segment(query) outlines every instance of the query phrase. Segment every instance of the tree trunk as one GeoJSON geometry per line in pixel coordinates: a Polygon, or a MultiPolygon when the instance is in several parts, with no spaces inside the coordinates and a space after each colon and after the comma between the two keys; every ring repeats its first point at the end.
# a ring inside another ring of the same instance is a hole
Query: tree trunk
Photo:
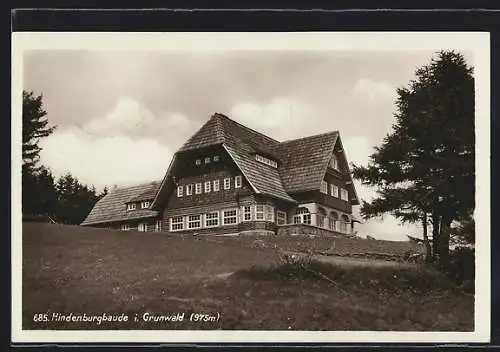
{"type": "Polygon", "coordinates": [[[433,225],[432,232],[432,258],[434,262],[440,261],[439,260],[439,244],[440,222],[440,218],[438,214],[434,211],[432,214],[432,227],[433,225]]]}
{"type": "Polygon", "coordinates": [[[449,252],[450,234],[450,230],[451,220],[446,217],[442,217],[441,222],[439,240],[439,250],[440,254],[439,261],[439,265],[443,268],[447,268],[449,263],[449,252]]]}
{"type": "Polygon", "coordinates": [[[429,241],[427,227],[427,213],[424,213],[422,220],[423,230],[423,238],[425,249],[425,261],[428,262],[432,262],[432,249],[429,241]]]}

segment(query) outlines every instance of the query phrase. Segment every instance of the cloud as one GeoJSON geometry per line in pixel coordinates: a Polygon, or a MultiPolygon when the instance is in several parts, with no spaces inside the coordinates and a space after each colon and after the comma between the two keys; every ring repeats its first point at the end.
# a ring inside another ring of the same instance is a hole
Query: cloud
{"type": "Polygon", "coordinates": [[[324,126],[317,124],[317,120],[324,120],[326,116],[325,112],[304,101],[287,97],[276,97],[260,104],[247,102],[240,102],[232,106],[229,115],[235,120],[245,125],[279,140],[285,140],[300,137],[309,134],[324,132],[324,126]],[[314,119],[316,123],[310,123],[314,119]]]}
{"type": "Polygon", "coordinates": [[[392,86],[392,85],[385,81],[377,81],[365,78],[361,78],[356,81],[351,94],[358,97],[366,102],[367,97],[370,103],[375,103],[381,100],[384,101],[393,101],[396,97],[396,87],[392,86]]]}
{"type": "Polygon", "coordinates": [[[155,122],[155,117],[152,112],[141,106],[136,100],[126,97],[119,100],[112,110],[104,116],[93,118],[82,127],[87,131],[91,133],[110,136],[113,135],[119,135],[155,122]]]}
{"type": "Polygon", "coordinates": [[[107,185],[128,185],[162,179],[169,164],[172,154],[171,150],[154,139],[142,138],[135,140],[123,135],[97,137],[87,134],[75,128],[55,132],[54,134],[41,141],[42,150],[41,155],[41,160],[44,165],[48,165],[57,177],[69,171],[83,183],[95,185],[99,189],[107,185]]]}
{"type": "Polygon", "coordinates": [[[191,120],[188,116],[179,112],[164,110],[155,114],[136,100],[129,97],[121,97],[107,114],[93,118],[86,123],[81,127],[83,131],[96,137],[128,136],[133,139],[142,138],[152,138],[160,141],[166,144],[170,149],[175,150],[199,127],[199,122],[191,120]]]}

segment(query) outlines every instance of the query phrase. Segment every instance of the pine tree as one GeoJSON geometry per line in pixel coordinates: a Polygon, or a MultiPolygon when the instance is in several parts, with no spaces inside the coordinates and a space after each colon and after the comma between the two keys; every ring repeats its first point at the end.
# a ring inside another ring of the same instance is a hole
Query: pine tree
{"type": "Polygon", "coordinates": [[[474,88],[473,69],[467,65],[462,55],[452,51],[441,51],[426,65],[416,70],[416,79],[410,82],[409,87],[397,89],[396,112],[392,132],[385,137],[381,146],[376,148],[367,167],[353,166],[354,177],[359,179],[365,184],[379,187],[378,197],[369,203],[365,202],[360,210],[364,217],[372,217],[388,212],[396,216],[401,220],[413,222],[417,221],[426,222],[429,215],[433,227],[432,246],[433,253],[444,266],[448,261],[450,226],[452,222],[471,212],[474,207],[475,178],[474,159],[475,155],[474,118],[474,88]]]}
{"type": "Polygon", "coordinates": [[[53,133],[56,127],[57,126],[49,126],[48,121],[46,117],[47,113],[43,108],[42,95],[34,96],[34,92],[29,92],[23,91],[23,124],[22,149],[23,163],[27,168],[27,170],[36,171],[39,158],[39,154],[41,150],[39,143],[40,138],[46,137],[53,133]]]}

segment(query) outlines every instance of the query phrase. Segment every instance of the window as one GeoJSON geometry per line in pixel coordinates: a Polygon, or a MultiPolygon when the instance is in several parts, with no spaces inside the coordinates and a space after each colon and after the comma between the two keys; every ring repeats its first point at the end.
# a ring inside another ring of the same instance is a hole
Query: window
{"type": "Polygon", "coordinates": [[[201,159],[196,159],[196,162],[195,162],[197,166],[201,165],[201,159]]]}
{"type": "Polygon", "coordinates": [[[242,176],[236,176],[235,179],[235,188],[241,188],[242,186],[242,176]]]}
{"type": "Polygon", "coordinates": [[[220,159],[219,155],[215,155],[214,157],[213,155],[213,160],[214,162],[218,162],[220,159]]]}
{"type": "Polygon", "coordinates": [[[258,154],[256,154],[256,160],[267,165],[271,166],[275,168],[277,168],[277,162],[275,161],[258,154]]]}
{"type": "Polygon", "coordinates": [[[233,210],[224,210],[223,213],[223,225],[237,224],[237,210],[235,209],[231,209],[233,210]]]}
{"type": "Polygon", "coordinates": [[[206,181],[204,184],[204,189],[205,193],[209,193],[211,190],[211,181],[206,181]]]}
{"type": "Polygon", "coordinates": [[[147,232],[147,224],[143,223],[140,223],[138,226],[138,231],[141,232],[147,232]]]}
{"type": "Polygon", "coordinates": [[[209,157],[205,157],[204,162],[205,164],[209,164],[211,162],[211,158],[209,157]]]}
{"type": "Polygon", "coordinates": [[[201,215],[189,215],[188,218],[188,229],[196,229],[201,228],[201,215]]]}
{"type": "Polygon", "coordinates": [[[186,195],[188,195],[188,196],[193,194],[193,186],[192,184],[188,184],[187,186],[186,184],[186,195]]]}
{"type": "Polygon", "coordinates": [[[215,211],[217,212],[212,212],[205,214],[205,227],[215,227],[219,226],[219,212],[215,211]]]}
{"type": "Polygon", "coordinates": [[[130,229],[130,225],[126,224],[122,224],[124,225],[121,225],[121,230],[124,231],[129,231],[130,229]]]}
{"type": "Polygon", "coordinates": [[[342,188],[340,190],[340,198],[345,201],[348,201],[348,191],[346,189],[342,188]]]}
{"type": "Polygon", "coordinates": [[[302,223],[307,224],[311,224],[311,215],[308,209],[306,208],[298,208],[293,218],[293,223],[296,224],[302,223]]]}
{"type": "Polygon", "coordinates": [[[332,155],[332,158],[330,160],[329,166],[334,169],[339,170],[339,166],[338,157],[337,159],[336,155],[332,155]]]}
{"type": "Polygon", "coordinates": [[[322,180],[321,183],[321,187],[320,192],[326,194],[328,193],[328,185],[326,181],[322,180]]]}
{"type": "Polygon", "coordinates": [[[265,220],[268,221],[274,222],[274,207],[269,205],[266,205],[265,208],[265,220]]]}
{"type": "Polygon", "coordinates": [[[264,220],[264,205],[258,204],[255,207],[255,220],[264,220]]]}
{"type": "Polygon", "coordinates": [[[220,183],[218,179],[216,180],[214,180],[213,183],[213,190],[214,192],[218,192],[220,188],[220,183]]]}
{"type": "Polygon", "coordinates": [[[338,199],[339,195],[339,187],[333,184],[330,184],[330,192],[331,196],[337,197],[338,199]]]}
{"type": "Polygon", "coordinates": [[[195,188],[195,193],[197,194],[201,194],[202,192],[202,183],[196,183],[195,188]]]}
{"type": "Polygon", "coordinates": [[[148,201],[143,202],[141,204],[141,208],[144,209],[149,208],[150,204],[150,202],[148,201]]]}
{"type": "Polygon", "coordinates": [[[127,206],[127,210],[135,210],[136,208],[136,204],[134,203],[129,203],[127,206]]]}
{"type": "Polygon", "coordinates": [[[155,231],[157,232],[161,232],[162,228],[162,221],[160,220],[156,220],[155,227],[155,231]]]}
{"type": "Polygon", "coordinates": [[[177,189],[177,195],[178,197],[182,197],[183,195],[183,186],[178,186],[177,189]]]}
{"type": "Polygon", "coordinates": [[[280,225],[285,225],[286,223],[286,212],[282,211],[277,211],[277,224],[280,225]]]}
{"type": "Polygon", "coordinates": [[[224,189],[226,190],[230,189],[231,182],[231,178],[225,178],[224,181],[224,189]]]}
{"type": "Polygon", "coordinates": [[[184,220],[182,216],[177,216],[179,217],[175,217],[171,218],[171,231],[176,231],[183,230],[184,228],[184,220]]]}
{"type": "Polygon", "coordinates": [[[251,206],[243,206],[243,221],[250,221],[252,218],[251,210],[251,206]]]}

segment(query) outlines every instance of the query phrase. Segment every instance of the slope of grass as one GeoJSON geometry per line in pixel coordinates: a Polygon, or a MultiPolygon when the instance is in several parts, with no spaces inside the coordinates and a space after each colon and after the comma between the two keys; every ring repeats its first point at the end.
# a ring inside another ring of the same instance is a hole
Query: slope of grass
{"type": "Polygon", "coordinates": [[[252,248],[231,243],[213,243],[191,237],[171,236],[154,233],[123,232],[79,227],[33,223],[24,223],[23,228],[23,329],[188,329],[343,330],[473,330],[473,296],[462,292],[438,274],[426,270],[364,267],[341,268],[321,263],[312,264],[313,269],[322,273],[328,280],[315,274],[277,263],[274,250],[267,248],[252,248]],[[129,322],[97,323],[50,321],[53,313],[70,314],[125,314],[129,316],[129,322]],[[186,314],[183,321],[146,322],[141,319],[146,312],[153,314],[186,314]],[[188,319],[191,313],[201,313],[219,317],[215,321],[193,322],[188,319]],[[48,322],[37,322],[32,318],[37,314],[47,314],[48,322]]]}

